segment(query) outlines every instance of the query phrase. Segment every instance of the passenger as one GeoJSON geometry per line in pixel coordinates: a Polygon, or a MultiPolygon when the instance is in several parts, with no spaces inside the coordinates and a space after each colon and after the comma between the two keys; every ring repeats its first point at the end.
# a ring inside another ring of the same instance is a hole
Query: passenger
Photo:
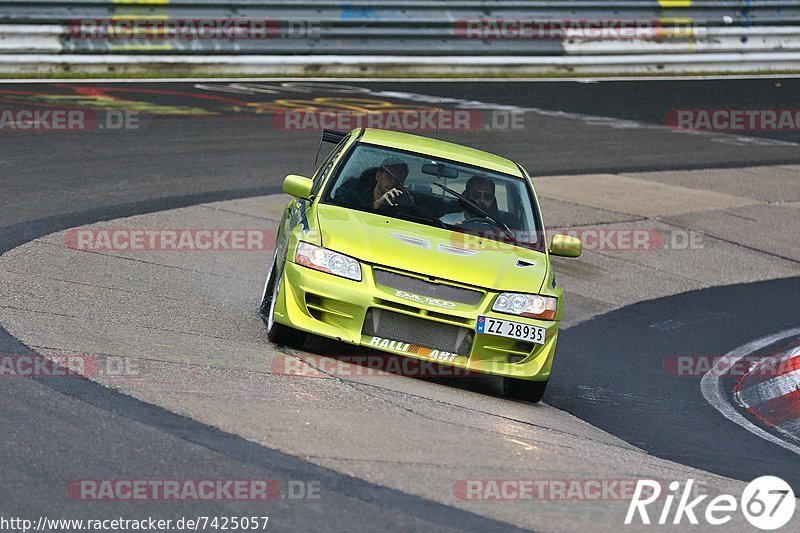
{"type": "MultiPolygon", "coordinates": [[[[493,180],[487,176],[479,174],[475,174],[467,181],[464,196],[495,217],[499,215],[495,193],[495,184],[493,180]]],[[[460,224],[467,220],[475,218],[484,218],[484,215],[466,207],[462,212],[449,213],[439,219],[446,224],[456,225],[460,224]]]]}

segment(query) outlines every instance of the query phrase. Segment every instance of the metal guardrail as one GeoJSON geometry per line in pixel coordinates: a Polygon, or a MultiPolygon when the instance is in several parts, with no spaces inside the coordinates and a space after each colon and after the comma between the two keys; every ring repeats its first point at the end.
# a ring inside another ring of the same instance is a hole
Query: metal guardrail
{"type": "Polygon", "coordinates": [[[685,0],[575,0],[553,1],[511,0],[351,0],[346,2],[329,0],[55,0],[0,0],[0,54],[45,54],[111,56],[135,54],[141,56],[295,56],[298,62],[307,56],[355,57],[360,55],[428,58],[433,57],[507,57],[510,64],[531,57],[553,58],[577,56],[587,62],[593,57],[681,55],[687,63],[700,54],[773,54],[800,51],[800,0],[745,0],[739,1],[685,0]],[[267,20],[281,30],[267,38],[157,38],[110,38],[76,34],[76,21],[121,20],[171,21],[226,20],[267,20]],[[659,31],[634,38],[587,38],[575,32],[532,38],[512,38],[499,34],[466,36],[459,28],[466,21],[649,21],[659,31]],[[286,29],[305,25],[306,32],[295,35],[286,29]]]}
{"type": "Polygon", "coordinates": [[[713,1],[709,0],[680,1],[634,0],[532,1],[528,0],[496,1],[489,0],[464,2],[419,0],[392,1],[360,0],[347,1],[311,0],[303,2],[292,0],[259,1],[245,0],[168,0],[115,2],[111,0],[0,0],[0,23],[66,23],[78,17],[100,18],[133,14],[137,16],[165,16],[173,18],[212,17],[264,17],[280,19],[317,20],[326,24],[347,26],[355,23],[388,24],[440,24],[466,18],[484,17],[533,18],[619,18],[656,19],[666,17],[692,19],[702,25],[780,25],[800,22],[800,2],[792,0],[713,1]]]}

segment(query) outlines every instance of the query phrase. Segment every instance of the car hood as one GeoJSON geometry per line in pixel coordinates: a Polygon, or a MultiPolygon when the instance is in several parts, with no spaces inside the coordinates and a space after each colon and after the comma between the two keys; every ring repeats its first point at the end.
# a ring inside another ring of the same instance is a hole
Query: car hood
{"type": "Polygon", "coordinates": [[[348,255],[367,263],[387,266],[444,280],[450,280],[488,289],[534,293],[539,291],[547,272],[547,259],[544,254],[533,250],[488,240],[482,240],[460,233],[376,214],[321,204],[316,211],[323,246],[348,255]]]}

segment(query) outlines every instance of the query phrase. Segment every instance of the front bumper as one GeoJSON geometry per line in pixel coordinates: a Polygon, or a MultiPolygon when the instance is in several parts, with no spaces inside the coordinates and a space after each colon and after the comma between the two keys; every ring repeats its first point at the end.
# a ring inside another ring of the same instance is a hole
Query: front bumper
{"type": "MultiPolygon", "coordinates": [[[[430,304],[409,298],[409,293],[376,284],[371,265],[362,263],[363,280],[358,282],[321,272],[287,261],[283,273],[283,285],[275,310],[275,318],[279,323],[301,330],[355,345],[361,345],[387,352],[462,368],[471,371],[538,381],[549,379],[558,336],[558,322],[532,319],[492,312],[490,308],[497,292],[485,292],[477,303],[447,303],[449,307],[445,309],[437,298],[430,304]],[[475,333],[478,315],[501,318],[546,328],[545,344],[535,344],[493,335],[475,333]]],[[[416,277],[412,274],[395,272],[403,276],[416,277]]]]}

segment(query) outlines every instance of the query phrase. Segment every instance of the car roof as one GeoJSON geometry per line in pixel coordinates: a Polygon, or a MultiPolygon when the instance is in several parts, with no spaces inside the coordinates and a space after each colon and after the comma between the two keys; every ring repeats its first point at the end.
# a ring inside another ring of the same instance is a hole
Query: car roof
{"type": "Polygon", "coordinates": [[[524,177],[517,164],[506,158],[487,152],[445,141],[396,131],[366,128],[361,138],[362,142],[413,152],[455,161],[519,177],[524,177]]]}

